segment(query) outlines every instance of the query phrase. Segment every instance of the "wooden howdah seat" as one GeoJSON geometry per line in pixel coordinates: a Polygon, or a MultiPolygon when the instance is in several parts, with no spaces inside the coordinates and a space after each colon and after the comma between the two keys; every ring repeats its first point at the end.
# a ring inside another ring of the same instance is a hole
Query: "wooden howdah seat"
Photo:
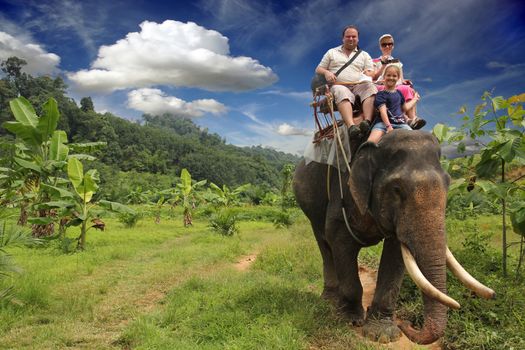
{"type": "MultiPolygon", "coordinates": [[[[313,95],[313,100],[310,105],[313,109],[314,118],[316,126],[316,131],[314,135],[313,143],[318,143],[324,139],[333,139],[334,135],[334,130],[333,121],[336,120],[338,126],[342,126],[344,121],[336,117],[339,113],[336,114],[337,110],[337,106],[330,92],[322,93],[322,89],[316,89],[313,95]],[[330,108],[329,101],[332,101],[332,108],[330,108]]],[[[362,113],[361,102],[358,96],[353,105],[353,115],[355,119],[357,117],[362,113]]],[[[325,89],[326,91],[330,90],[325,89]]]]}

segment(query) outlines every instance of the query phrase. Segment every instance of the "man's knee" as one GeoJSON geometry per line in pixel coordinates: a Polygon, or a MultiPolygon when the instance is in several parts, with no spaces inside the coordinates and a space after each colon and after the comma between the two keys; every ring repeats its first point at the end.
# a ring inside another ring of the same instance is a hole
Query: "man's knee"
{"type": "Polygon", "coordinates": [[[356,87],[356,89],[355,93],[359,95],[360,97],[362,102],[364,102],[371,97],[375,96],[376,93],[377,95],[377,89],[375,85],[371,83],[367,82],[356,87]]]}
{"type": "Polygon", "coordinates": [[[336,103],[338,107],[341,106],[345,106],[343,105],[348,104],[352,105],[353,104],[350,100],[349,98],[345,98],[343,99],[337,103],[336,103]]]}
{"type": "Polygon", "coordinates": [[[339,85],[336,85],[332,86],[331,91],[334,96],[335,100],[338,105],[345,100],[347,100],[352,104],[353,104],[355,100],[355,96],[354,95],[346,86],[339,85]]]}
{"type": "Polygon", "coordinates": [[[371,103],[373,104],[375,99],[375,95],[370,95],[372,96],[369,96],[363,99],[362,101],[363,105],[365,103],[371,103]]]}

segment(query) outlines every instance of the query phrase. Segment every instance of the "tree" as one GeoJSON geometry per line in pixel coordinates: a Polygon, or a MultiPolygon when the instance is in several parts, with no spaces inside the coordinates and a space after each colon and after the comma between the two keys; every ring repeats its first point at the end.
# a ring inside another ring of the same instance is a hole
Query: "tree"
{"type": "Polygon", "coordinates": [[[81,107],[80,108],[83,112],[94,111],[94,105],[92,100],[91,97],[83,97],[80,102],[81,107]]]}
{"type": "Polygon", "coordinates": [[[507,250],[512,243],[507,243],[507,220],[509,215],[515,232],[521,235],[518,270],[524,257],[525,215],[525,188],[519,181],[523,176],[508,178],[508,171],[510,166],[525,166],[525,111],[522,106],[525,101],[525,93],[505,100],[502,96],[492,97],[487,91],[482,98],[483,102],[476,107],[472,116],[467,114],[466,107],[462,107],[461,112],[463,123],[458,132],[442,124],[435,125],[433,132],[440,141],[458,142],[458,151],[463,152],[466,148],[464,140],[465,135],[478,142],[481,154],[469,156],[469,163],[472,164],[471,171],[462,179],[453,184],[452,189],[462,190],[464,189],[477,190],[489,197],[499,201],[501,205],[502,231],[502,265],[503,275],[507,276],[507,250]]]}
{"type": "Polygon", "coordinates": [[[288,208],[295,206],[295,197],[291,189],[291,188],[295,166],[292,164],[286,164],[283,168],[281,173],[282,175],[281,199],[281,206],[284,212],[288,208]]]}
{"type": "Polygon", "coordinates": [[[14,56],[11,56],[0,64],[1,68],[2,71],[9,77],[13,78],[17,78],[21,76],[22,74],[22,66],[27,65],[27,61],[24,60],[14,56]]]}
{"type": "Polygon", "coordinates": [[[135,214],[133,210],[119,203],[102,200],[98,202],[93,199],[95,193],[98,189],[99,176],[95,168],[84,173],[82,164],[77,158],[71,157],[68,161],[67,169],[68,177],[76,194],[76,199],[62,206],[74,208],[72,211],[74,217],[70,225],[80,225],[81,231],[78,240],[77,248],[81,250],[85,249],[86,234],[89,229],[94,228],[104,230],[105,225],[99,217],[100,212],[93,209],[98,204],[110,210],[120,213],[124,213],[135,214]]]}
{"type": "Polygon", "coordinates": [[[24,83],[29,79],[27,74],[22,72],[23,66],[28,65],[26,61],[15,56],[11,56],[0,64],[1,69],[6,75],[9,82],[14,86],[16,91],[19,97],[21,95],[24,83]]]}

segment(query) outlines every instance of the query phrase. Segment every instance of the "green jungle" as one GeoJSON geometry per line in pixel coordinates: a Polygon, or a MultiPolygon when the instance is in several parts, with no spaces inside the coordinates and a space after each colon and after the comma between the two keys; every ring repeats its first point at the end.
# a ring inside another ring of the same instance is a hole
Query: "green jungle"
{"type": "MultiPolygon", "coordinates": [[[[453,159],[442,158],[442,165],[452,178],[448,196],[446,225],[448,244],[456,257],[472,275],[497,292],[494,300],[483,300],[470,293],[450,273],[447,279],[448,294],[461,304],[460,310],[449,310],[445,337],[428,347],[411,344],[381,344],[361,336],[359,327],[351,327],[321,295],[323,287],[322,262],[309,222],[297,206],[290,186],[298,157],[262,147],[238,147],[227,144],[220,136],[201,129],[190,120],[172,115],[145,115],[139,124],[108,113],[96,113],[90,96],[82,98],[79,105],[65,94],[66,87],[61,77],[34,77],[22,72],[25,61],[12,57],[1,63],[0,99],[0,349],[494,349],[525,349],[525,240],[525,94],[506,98],[485,93],[474,111],[462,106],[458,114],[460,128],[438,123],[432,131],[441,144],[454,146],[461,156],[453,159]],[[478,146],[467,153],[467,137],[478,146]]],[[[396,310],[397,317],[421,326],[423,309],[420,292],[406,275],[396,310]]],[[[375,278],[382,244],[362,250],[359,258],[363,276],[375,278]]]]}

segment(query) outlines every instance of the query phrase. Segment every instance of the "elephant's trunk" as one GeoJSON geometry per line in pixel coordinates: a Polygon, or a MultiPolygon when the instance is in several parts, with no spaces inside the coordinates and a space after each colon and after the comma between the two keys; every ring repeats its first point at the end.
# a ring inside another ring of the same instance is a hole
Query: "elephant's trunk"
{"type": "Polygon", "coordinates": [[[413,328],[408,321],[405,321],[399,326],[405,335],[412,341],[418,344],[429,344],[434,342],[443,336],[447,321],[447,307],[440,303],[424,295],[424,313],[425,313],[423,326],[419,331],[413,328]]]}
{"type": "Polygon", "coordinates": [[[443,188],[442,179],[440,175],[430,172],[416,172],[407,177],[412,180],[413,186],[409,192],[410,201],[406,201],[407,206],[400,210],[401,217],[397,225],[397,236],[401,242],[402,253],[406,269],[422,291],[424,307],[424,322],[420,330],[416,330],[408,323],[402,323],[399,327],[411,341],[420,344],[429,344],[443,337],[447,322],[447,307],[458,308],[460,304],[446,294],[446,245],[445,222],[446,192],[443,188]],[[419,275],[420,279],[414,278],[406,258],[407,254],[412,256],[414,271],[419,275]]]}
{"type": "Polygon", "coordinates": [[[435,250],[431,253],[419,258],[417,263],[407,247],[401,244],[403,259],[408,272],[418,287],[422,290],[424,306],[424,322],[423,327],[419,331],[413,328],[409,322],[403,322],[400,326],[401,329],[410,340],[419,344],[430,344],[443,336],[447,321],[447,307],[459,308],[459,303],[446,295],[446,278],[445,257],[439,253],[436,254],[435,250]],[[423,272],[420,271],[418,266],[423,266],[423,272]]]}
{"type": "Polygon", "coordinates": [[[420,330],[416,330],[406,323],[401,324],[400,328],[411,341],[420,344],[429,344],[437,340],[443,336],[446,327],[448,307],[455,308],[459,308],[459,304],[453,299],[446,295],[446,245],[444,221],[432,222],[424,220],[419,228],[421,230],[418,238],[419,242],[407,242],[408,246],[402,245],[402,252],[406,267],[412,278],[405,254],[412,255],[413,264],[419,273],[423,283],[413,278],[422,291],[424,307],[424,323],[420,330]]]}
{"type": "MultiPolygon", "coordinates": [[[[423,327],[419,331],[415,329],[407,322],[403,322],[400,326],[401,329],[410,340],[419,344],[430,344],[443,336],[447,321],[447,306],[457,308],[459,308],[459,304],[453,299],[446,295],[446,276],[445,259],[444,255],[432,253],[430,258],[429,256],[417,258],[418,263],[415,267],[421,276],[414,278],[410,259],[413,259],[408,249],[402,244],[402,251],[405,264],[409,273],[416,283],[422,290],[424,306],[424,322],[423,327]],[[419,272],[418,265],[423,267],[423,273],[419,272]],[[420,277],[424,282],[416,280],[420,277]]],[[[416,261],[413,261],[414,266],[416,261]]]]}

